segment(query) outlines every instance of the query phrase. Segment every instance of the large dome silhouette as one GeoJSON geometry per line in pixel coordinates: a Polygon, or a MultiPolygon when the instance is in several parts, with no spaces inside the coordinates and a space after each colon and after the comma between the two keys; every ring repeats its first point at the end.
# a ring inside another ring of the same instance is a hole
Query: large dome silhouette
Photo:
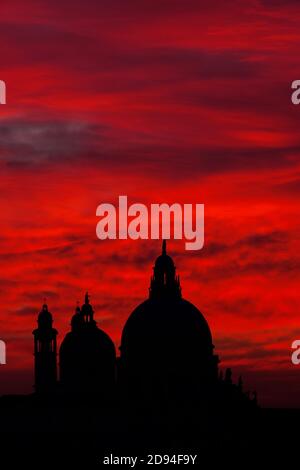
{"type": "Polygon", "coordinates": [[[134,354],[136,349],[144,350],[150,348],[159,355],[161,350],[166,351],[170,348],[170,353],[174,356],[183,357],[190,353],[195,354],[199,356],[211,353],[213,348],[211,333],[207,322],[199,310],[191,303],[181,298],[176,300],[170,299],[152,299],[150,298],[138,306],[132,313],[128,319],[123,330],[121,345],[121,351],[125,351],[129,354],[134,354]]]}
{"type": "Polygon", "coordinates": [[[123,330],[120,349],[121,353],[121,365],[124,375],[124,382],[130,387],[136,389],[157,387],[167,389],[177,390],[181,393],[180,387],[188,389],[188,383],[195,390],[195,384],[206,383],[208,384],[217,379],[218,369],[217,371],[218,357],[213,354],[212,336],[207,322],[201,312],[190,302],[182,298],[180,283],[173,260],[166,252],[166,244],[164,240],[162,252],[156,261],[149,291],[149,299],[137,306],[128,319],[123,330]]]}

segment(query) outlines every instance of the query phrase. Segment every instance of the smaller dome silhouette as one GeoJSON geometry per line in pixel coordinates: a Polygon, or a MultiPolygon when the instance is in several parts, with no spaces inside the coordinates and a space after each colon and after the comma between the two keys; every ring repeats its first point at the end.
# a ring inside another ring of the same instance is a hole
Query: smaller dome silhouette
{"type": "Polygon", "coordinates": [[[115,379],[115,365],[116,355],[114,343],[106,333],[97,327],[95,320],[93,318],[94,311],[90,304],[88,294],[86,294],[84,303],[81,309],[78,305],[71,321],[72,330],[65,337],[60,348],[60,377],[62,386],[70,391],[81,393],[87,392],[100,393],[105,393],[112,389],[115,379]]]}

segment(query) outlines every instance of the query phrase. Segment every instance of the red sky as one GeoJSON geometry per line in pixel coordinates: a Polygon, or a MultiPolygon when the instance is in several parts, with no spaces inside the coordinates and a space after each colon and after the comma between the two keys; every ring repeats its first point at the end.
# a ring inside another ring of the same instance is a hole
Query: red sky
{"type": "Polygon", "coordinates": [[[291,104],[291,81],[300,78],[299,52],[300,38],[300,6],[296,0],[265,0],[200,2],[195,0],[128,0],[88,0],[2,0],[0,10],[0,78],[7,84],[7,106],[0,106],[0,241],[0,293],[1,297],[0,338],[7,342],[8,364],[0,367],[0,393],[32,391],[32,333],[44,296],[54,317],[60,342],[66,332],[77,301],[89,290],[98,323],[119,345],[122,326],[133,308],[146,297],[153,263],[160,250],[158,241],[99,241],[95,234],[97,204],[117,201],[119,194],[127,194],[130,202],[205,203],[205,248],[197,252],[185,252],[183,241],[170,242],[169,249],[181,277],[183,295],[197,306],[208,320],[222,367],[232,366],[235,380],[242,372],[247,389],[257,389],[259,401],[267,406],[300,406],[300,369],[290,364],[291,342],[300,337],[299,279],[300,108],[291,104]]]}

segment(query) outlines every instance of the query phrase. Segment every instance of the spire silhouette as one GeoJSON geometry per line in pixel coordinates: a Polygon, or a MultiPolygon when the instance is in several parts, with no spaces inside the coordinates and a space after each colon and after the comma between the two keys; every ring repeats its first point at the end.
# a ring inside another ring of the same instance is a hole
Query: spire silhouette
{"type": "Polygon", "coordinates": [[[162,247],[162,255],[166,255],[167,254],[166,249],[166,240],[163,240],[162,247]]]}

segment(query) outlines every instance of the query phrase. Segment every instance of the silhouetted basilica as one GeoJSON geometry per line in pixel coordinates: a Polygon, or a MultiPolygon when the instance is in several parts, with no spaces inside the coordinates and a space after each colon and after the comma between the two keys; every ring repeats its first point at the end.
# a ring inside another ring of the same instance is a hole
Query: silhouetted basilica
{"type": "MultiPolygon", "coordinates": [[[[181,284],[172,259],[167,253],[165,241],[161,252],[155,262],[147,299],[135,308],[125,323],[121,338],[120,353],[117,358],[114,343],[101,328],[101,320],[93,308],[87,292],[82,306],[78,305],[70,319],[70,330],[57,348],[57,331],[53,326],[53,318],[45,301],[38,316],[37,327],[34,331],[35,392],[27,395],[9,395],[0,397],[0,424],[12,437],[13,450],[8,450],[9,463],[15,457],[27,455],[32,469],[32,462],[53,468],[63,461],[63,468],[77,467],[98,469],[103,455],[136,455],[163,454],[169,449],[172,455],[185,453],[198,454],[200,464],[208,460],[210,469],[216,460],[221,459],[220,469],[228,464],[232,467],[237,450],[248,457],[253,454],[253,449],[260,453],[262,440],[260,434],[270,435],[271,448],[277,433],[278,414],[269,414],[256,405],[256,395],[244,392],[241,378],[233,384],[231,370],[219,371],[219,359],[215,352],[210,329],[204,317],[196,307],[182,297],[181,284]],[[56,437],[49,439],[50,432],[56,437]]],[[[240,469],[242,461],[235,459],[240,469]]]]}
{"type": "Polygon", "coordinates": [[[167,253],[164,240],[161,254],[156,260],[149,288],[149,298],[135,308],[125,324],[121,338],[120,357],[116,358],[115,346],[108,335],[98,327],[94,317],[94,311],[87,292],[82,307],[78,306],[71,320],[71,330],[62,341],[59,353],[59,380],[57,380],[57,351],[56,340],[57,332],[52,326],[52,316],[45,303],[38,317],[38,328],[34,330],[35,380],[35,389],[37,393],[90,394],[108,396],[118,395],[122,398],[150,402],[169,402],[189,400],[212,399],[218,402],[227,400],[239,403],[250,403],[250,399],[243,393],[241,378],[237,385],[232,384],[231,371],[227,369],[224,380],[218,372],[219,357],[215,354],[210,329],[203,315],[194,305],[182,298],[180,282],[173,260],[167,253]]]}

